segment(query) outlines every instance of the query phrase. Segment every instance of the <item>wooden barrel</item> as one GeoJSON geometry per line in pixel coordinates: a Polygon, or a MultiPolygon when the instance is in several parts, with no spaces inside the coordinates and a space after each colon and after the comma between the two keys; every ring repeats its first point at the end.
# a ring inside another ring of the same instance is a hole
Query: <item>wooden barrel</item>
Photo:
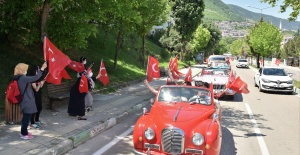
{"type": "Polygon", "coordinates": [[[6,97],[5,102],[5,119],[8,124],[20,124],[22,118],[22,114],[19,104],[12,104],[9,102],[8,101],[6,97]]]}

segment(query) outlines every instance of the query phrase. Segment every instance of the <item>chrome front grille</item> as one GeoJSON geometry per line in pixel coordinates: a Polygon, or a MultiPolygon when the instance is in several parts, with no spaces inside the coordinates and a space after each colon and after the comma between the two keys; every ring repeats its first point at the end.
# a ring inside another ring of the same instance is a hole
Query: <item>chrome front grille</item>
{"type": "Polygon", "coordinates": [[[172,127],[167,128],[163,129],[161,137],[162,139],[161,138],[162,143],[162,147],[163,151],[172,154],[181,154],[183,153],[184,141],[184,133],[181,129],[172,127]]]}
{"type": "Polygon", "coordinates": [[[213,87],[213,89],[218,90],[222,89],[220,90],[222,90],[226,88],[227,87],[223,84],[214,84],[213,87]]]}

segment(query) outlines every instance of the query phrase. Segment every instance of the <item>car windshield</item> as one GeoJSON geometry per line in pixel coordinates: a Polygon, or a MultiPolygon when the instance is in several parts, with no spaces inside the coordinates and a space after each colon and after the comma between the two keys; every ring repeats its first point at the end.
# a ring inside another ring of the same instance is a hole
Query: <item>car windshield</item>
{"type": "Polygon", "coordinates": [[[211,56],[210,61],[226,61],[225,58],[226,57],[212,57],[211,56]]]}
{"type": "Polygon", "coordinates": [[[211,99],[212,95],[211,95],[210,91],[202,88],[196,87],[181,87],[163,86],[165,87],[161,87],[161,88],[158,95],[158,101],[161,102],[185,102],[188,104],[198,104],[211,105],[211,99]]]}
{"type": "Polygon", "coordinates": [[[263,70],[263,74],[269,76],[287,76],[287,73],[283,70],[285,69],[275,68],[266,68],[263,70]]]}
{"type": "Polygon", "coordinates": [[[243,59],[237,61],[241,62],[247,62],[247,60],[243,59]]]}

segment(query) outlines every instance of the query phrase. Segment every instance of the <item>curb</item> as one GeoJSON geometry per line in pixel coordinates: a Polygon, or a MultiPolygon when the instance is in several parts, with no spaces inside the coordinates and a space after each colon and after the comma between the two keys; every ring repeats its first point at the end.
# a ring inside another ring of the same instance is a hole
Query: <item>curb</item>
{"type": "Polygon", "coordinates": [[[132,107],[128,110],[123,113],[119,114],[116,118],[111,118],[105,122],[103,123],[98,124],[89,129],[85,130],[80,133],[76,135],[74,135],[68,138],[64,138],[63,142],[50,148],[44,151],[37,154],[44,155],[61,155],[69,151],[88,140],[96,136],[102,132],[112,127],[138,111],[141,111],[142,108],[150,104],[147,100],[146,102],[141,103],[136,105],[132,107]]]}

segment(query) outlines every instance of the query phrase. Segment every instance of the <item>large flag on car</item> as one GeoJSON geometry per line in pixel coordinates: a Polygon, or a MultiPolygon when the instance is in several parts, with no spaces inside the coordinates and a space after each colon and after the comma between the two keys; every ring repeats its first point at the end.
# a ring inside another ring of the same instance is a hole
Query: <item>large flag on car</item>
{"type": "Polygon", "coordinates": [[[101,60],[100,68],[98,74],[99,75],[100,75],[98,79],[101,83],[102,81],[102,83],[105,87],[109,82],[109,78],[107,74],[107,73],[103,60],[101,60]]]}
{"type": "Polygon", "coordinates": [[[174,59],[170,58],[169,67],[170,70],[174,79],[178,80],[180,76],[184,76],[184,74],[178,71],[178,57],[176,54],[176,57],[174,59]]]}
{"type": "Polygon", "coordinates": [[[248,90],[248,86],[247,83],[246,83],[240,79],[239,75],[233,82],[230,86],[229,84],[229,89],[233,89],[231,90],[235,91],[240,94],[242,93],[247,94],[251,92],[248,90]]]}
{"type": "MultiPolygon", "coordinates": [[[[59,77],[61,73],[64,69],[70,62],[71,61],[69,57],[64,54],[53,44],[52,44],[50,40],[45,36],[44,39],[44,50],[43,48],[44,56],[44,60],[47,61],[48,61],[48,68],[49,74],[46,76],[52,76],[53,79],[55,79],[57,85],[61,83],[61,78],[59,77]]],[[[47,77],[46,80],[46,81],[50,83],[51,83],[51,81],[47,81],[47,77]]]]}
{"type": "Polygon", "coordinates": [[[192,82],[192,71],[190,67],[187,73],[186,73],[184,81],[188,82],[192,82]]]}
{"type": "Polygon", "coordinates": [[[158,65],[159,67],[159,61],[153,57],[152,56],[148,56],[147,73],[146,71],[147,79],[150,83],[153,79],[154,78],[160,78],[160,71],[158,65]]]}

